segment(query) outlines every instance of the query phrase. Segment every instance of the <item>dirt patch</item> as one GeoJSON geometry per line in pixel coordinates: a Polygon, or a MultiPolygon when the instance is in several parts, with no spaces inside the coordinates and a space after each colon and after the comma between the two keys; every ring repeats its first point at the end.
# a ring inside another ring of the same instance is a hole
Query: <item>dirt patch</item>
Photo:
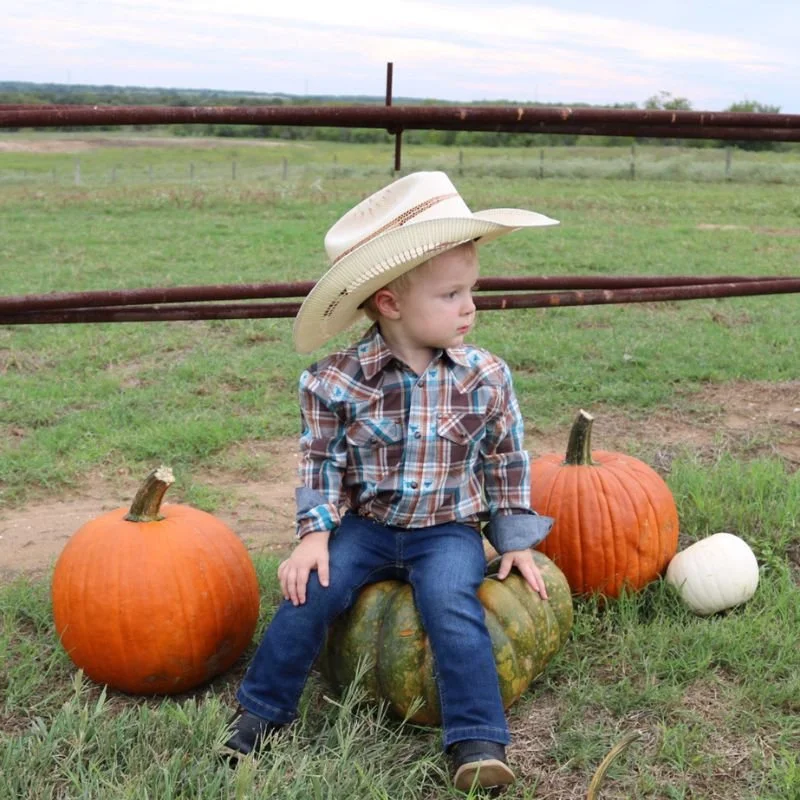
{"type": "Polygon", "coordinates": [[[216,149],[222,147],[277,147],[286,146],[286,142],[272,140],[260,139],[197,137],[94,137],[54,139],[16,139],[8,138],[0,139],[0,152],[41,153],[78,153],[107,148],[167,148],[174,147],[198,149],[216,149]]]}
{"type": "Polygon", "coordinates": [[[751,226],[732,224],[699,223],[695,226],[697,230],[712,231],[740,231],[742,230],[762,234],[768,234],[778,236],[790,236],[788,237],[800,236],[800,228],[786,228],[786,229],[761,226],[751,226]]]}
{"type": "MultiPolygon", "coordinates": [[[[773,456],[785,460],[791,469],[800,468],[800,380],[779,383],[743,382],[710,385],[701,392],[681,399],[678,408],[666,408],[638,416],[589,405],[585,408],[595,416],[592,439],[593,449],[626,452],[644,459],[660,472],[667,472],[673,456],[687,450],[712,461],[721,451],[733,450],[749,457],[773,456]]],[[[543,433],[528,429],[528,447],[534,457],[547,453],[565,451],[568,431],[543,433]]]]}
{"type": "MultiPolygon", "coordinates": [[[[21,572],[42,572],[51,568],[70,536],[88,521],[104,513],[130,504],[136,488],[136,475],[91,475],[81,492],[73,495],[37,499],[20,508],[0,512],[0,579],[21,572]]],[[[262,443],[248,443],[236,449],[245,449],[251,461],[262,461],[265,465],[255,480],[252,470],[247,470],[247,476],[211,470],[193,475],[193,483],[226,490],[227,506],[213,513],[238,534],[252,553],[288,553],[293,543],[294,529],[294,462],[297,443],[293,438],[262,443]],[[286,469],[286,455],[291,454],[292,468],[286,469]]]]}
{"type": "MultiPolygon", "coordinates": [[[[616,450],[640,457],[664,475],[676,454],[689,451],[713,462],[722,451],[735,451],[747,457],[771,456],[783,459],[792,470],[800,468],[800,380],[781,383],[746,382],[712,386],[680,403],[681,410],[667,408],[636,417],[610,409],[587,407],[594,415],[593,449],[616,450]]],[[[253,553],[271,552],[280,555],[288,552],[293,543],[296,440],[286,439],[239,445],[239,460],[264,463],[264,468],[243,470],[236,473],[212,470],[193,475],[194,482],[225,490],[230,503],[215,514],[237,533],[253,553]]],[[[25,506],[0,513],[0,575],[50,569],[67,540],[82,524],[106,511],[129,504],[133,493],[134,476],[95,476],[79,494],[67,497],[41,498],[25,506]]],[[[529,427],[526,445],[534,458],[546,453],[565,452],[568,430],[542,432],[529,427]]]]}

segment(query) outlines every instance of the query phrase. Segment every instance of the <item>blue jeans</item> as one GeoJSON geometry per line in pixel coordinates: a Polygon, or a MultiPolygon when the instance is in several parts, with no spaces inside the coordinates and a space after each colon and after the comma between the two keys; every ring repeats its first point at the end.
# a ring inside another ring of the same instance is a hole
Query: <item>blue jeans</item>
{"type": "Polygon", "coordinates": [[[322,646],[329,624],[353,603],[362,586],[386,576],[388,569],[400,574],[411,584],[416,604],[433,652],[443,724],[443,747],[463,740],[478,739],[507,744],[509,737],[492,648],[477,590],[485,575],[485,558],[480,533],[461,523],[449,523],[421,529],[406,529],[383,525],[348,512],[329,541],[330,582],[327,588],[320,585],[316,571],[309,578],[306,603],[297,607],[284,599],[269,625],[236,696],[243,707],[254,714],[279,724],[293,721],[306,680],[322,646]]]}

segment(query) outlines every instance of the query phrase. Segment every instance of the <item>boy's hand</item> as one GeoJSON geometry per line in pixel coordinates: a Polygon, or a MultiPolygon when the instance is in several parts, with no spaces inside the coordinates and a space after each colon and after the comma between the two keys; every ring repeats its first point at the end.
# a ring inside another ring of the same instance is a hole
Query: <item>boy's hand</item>
{"type": "Polygon", "coordinates": [[[280,564],[277,572],[284,598],[291,601],[294,606],[305,604],[307,583],[311,571],[317,570],[320,583],[323,587],[328,587],[329,578],[328,541],[330,532],[313,532],[307,534],[302,538],[289,557],[280,564]]]}
{"type": "Polygon", "coordinates": [[[544,599],[548,599],[546,587],[540,571],[534,560],[531,549],[508,551],[502,555],[497,577],[502,580],[506,578],[513,567],[517,568],[530,586],[544,599]]]}

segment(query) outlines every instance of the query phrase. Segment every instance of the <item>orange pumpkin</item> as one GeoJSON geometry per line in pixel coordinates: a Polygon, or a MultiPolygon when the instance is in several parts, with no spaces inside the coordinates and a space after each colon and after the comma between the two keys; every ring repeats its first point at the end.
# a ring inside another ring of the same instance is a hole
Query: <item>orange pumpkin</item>
{"type": "Polygon", "coordinates": [[[229,669],[250,642],[259,616],[259,590],[254,566],[243,543],[227,526],[211,515],[183,504],[160,506],[165,492],[174,480],[170,470],[162,467],[150,473],[129,510],[123,507],[88,522],[69,539],[56,564],[52,582],[53,611],[56,631],[71,660],[93,680],[132,694],[170,694],[186,691],[229,669]]]}
{"type": "Polygon", "coordinates": [[[679,527],[676,505],[668,486],[653,469],[640,460],[617,452],[591,451],[592,415],[581,410],[571,432],[565,459],[557,454],[547,454],[533,461],[531,467],[532,505],[537,512],[554,518],[555,522],[548,536],[537,547],[563,571],[572,590],[577,593],[597,593],[616,598],[624,587],[636,592],[662,573],[677,550],[679,527]]]}

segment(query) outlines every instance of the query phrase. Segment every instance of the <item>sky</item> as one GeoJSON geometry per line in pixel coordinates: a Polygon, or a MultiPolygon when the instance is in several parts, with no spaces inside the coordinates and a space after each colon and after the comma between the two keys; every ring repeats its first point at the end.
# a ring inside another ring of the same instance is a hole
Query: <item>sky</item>
{"type": "Polygon", "coordinates": [[[544,0],[540,2],[477,0],[309,0],[6,0],[0,30],[0,80],[227,90],[304,95],[385,95],[387,61],[394,64],[394,96],[461,101],[531,101],[554,105],[636,103],[639,107],[660,91],[688,99],[695,110],[724,110],[734,103],[748,100],[779,107],[783,113],[800,113],[800,2],[796,0],[675,0],[653,3],[643,0],[544,0]]]}

